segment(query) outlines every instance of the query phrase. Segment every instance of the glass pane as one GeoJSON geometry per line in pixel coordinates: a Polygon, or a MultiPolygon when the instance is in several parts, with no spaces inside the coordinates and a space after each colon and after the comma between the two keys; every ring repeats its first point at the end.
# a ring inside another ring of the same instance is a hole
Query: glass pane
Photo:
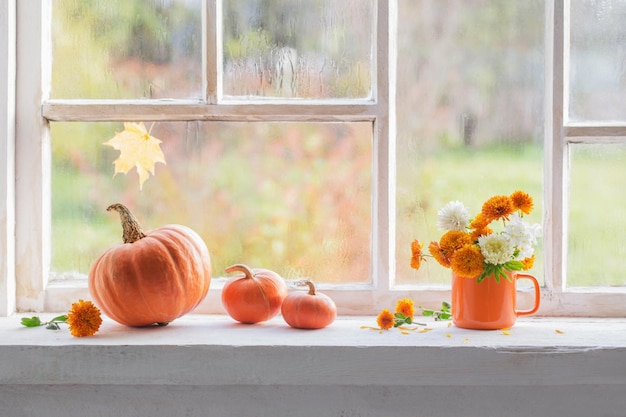
{"type": "Polygon", "coordinates": [[[372,50],[374,19],[375,14],[372,0],[234,0],[224,2],[224,58],[223,93],[228,96],[297,98],[317,99],[332,98],[366,98],[371,94],[372,68],[372,50]]]}
{"type": "Polygon", "coordinates": [[[53,0],[52,27],[53,53],[51,97],[63,99],[82,99],[202,98],[202,43],[201,0],[53,0]]]}
{"type": "MultiPolygon", "coordinates": [[[[516,190],[525,191],[533,197],[535,208],[527,220],[541,224],[542,210],[543,133],[544,1],[482,1],[401,0],[399,4],[398,73],[397,115],[398,123],[397,156],[397,191],[396,284],[450,284],[451,271],[430,258],[418,271],[410,268],[411,244],[413,238],[425,243],[425,251],[430,241],[439,241],[443,233],[437,226],[437,213],[448,201],[459,200],[468,208],[472,218],[480,211],[484,201],[495,195],[509,195],[516,190]]],[[[542,249],[535,247],[535,266],[531,271],[542,282],[542,249]]]]}
{"type": "Polygon", "coordinates": [[[211,252],[214,276],[224,276],[224,267],[237,263],[271,269],[288,278],[308,277],[318,282],[370,282],[372,123],[162,123],[153,124],[151,134],[163,141],[161,145],[167,164],[156,163],[155,175],[145,182],[141,191],[135,168],[126,175],[113,175],[113,162],[120,152],[102,144],[124,128],[121,123],[52,123],[53,164],[52,175],[53,217],[52,238],[53,255],[52,268],[55,276],[86,274],[92,262],[109,247],[121,242],[121,229],[116,215],[105,211],[109,204],[119,202],[129,206],[147,230],[171,223],[185,224],[200,233],[211,252]]]}
{"type": "Polygon", "coordinates": [[[626,2],[619,0],[577,0],[571,2],[571,10],[570,97],[569,120],[626,120],[626,28],[624,21],[626,14],[626,2]]]}
{"type": "Polygon", "coordinates": [[[570,145],[571,168],[568,236],[567,281],[568,286],[626,286],[623,263],[626,258],[626,239],[620,231],[626,230],[626,195],[623,188],[626,183],[626,144],[600,145],[570,145]]]}

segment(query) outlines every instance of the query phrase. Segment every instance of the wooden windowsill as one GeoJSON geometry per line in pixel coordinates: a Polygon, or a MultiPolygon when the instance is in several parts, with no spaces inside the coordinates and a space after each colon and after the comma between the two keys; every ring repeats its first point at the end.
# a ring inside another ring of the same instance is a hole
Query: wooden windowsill
{"type": "MultiPolygon", "coordinates": [[[[308,393],[363,397],[364,404],[341,405],[335,400],[319,404],[318,415],[338,415],[341,410],[366,415],[376,415],[367,398],[383,395],[380,400],[386,416],[406,415],[407,407],[420,396],[455,392],[460,386],[482,394],[482,389],[505,390],[498,401],[514,404],[525,395],[512,393],[522,389],[540,396],[552,389],[565,390],[575,395],[562,415],[583,415],[596,405],[593,395],[585,399],[589,387],[596,387],[604,393],[603,403],[612,409],[626,403],[625,395],[612,394],[626,391],[626,319],[523,318],[509,331],[478,331],[461,329],[444,322],[426,321],[430,331],[424,332],[392,330],[381,332],[360,327],[376,325],[374,317],[340,317],[329,328],[311,331],[291,329],[280,317],[259,325],[241,325],[224,316],[188,315],[164,327],[134,329],[106,320],[95,337],[73,338],[66,327],[59,331],[22,327],[18,316],[0,318],[0,404],[4,386],[80,386],[133,387],[142,391],[151,387],[182,386],[246,392],[250,390],[270,390],[278,398],[301,387],[308,393]],[[414,396],[395,398],[396,393],[409,390],[414,396]]],[[[490,415],[489,406],[471,403],[462,412],[466,415],[490,415]]],[[[424,404],[422,410],[430,410],[431,415],[446,416],[445,407],[424,404]]],[[[279,411],[269,408],[266,413],[259,411],[258,416],[272,415],[279,411]]],[[[524,415],[523,411],[503,415],[524,415]]],[[[538,402],[549,405],[549,398],[538,402]]],[[[586,415],[623,415],[595,413],[586,415]]],[[[298,401],[307,401],[303,393],[298,401]]]]}

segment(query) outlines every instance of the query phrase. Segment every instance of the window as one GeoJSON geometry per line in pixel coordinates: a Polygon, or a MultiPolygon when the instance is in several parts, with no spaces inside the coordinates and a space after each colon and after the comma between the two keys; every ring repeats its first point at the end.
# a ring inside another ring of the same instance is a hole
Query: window
{"type": "MultiPolygon", "coordinates": [[[[620,230],[625,135],[620,111],[624,30],[617,17],[626,12],[625,2],[594,2],[509,2],[497,0],[456,1],[270,0],[240,1],[201,0],[53,2],[17,2],[17,18],[16,152],[15,171],[9,159],[1,174],[9,185],[15,177],[14,213],[15,217],[15,273],[5,266],[0,294],[6,294],[7,313],[13,310],[10,293],[16,288],[15,306],[20,310],[64,310],[72,299],[88,296],[84,277],[94,256],[118,241],[118,222],[103,210],[115,199],[130,205],[148,229],[168,222],[187,223],[202,234],[212,254],[215,282],[200,312],[220,312],[220,277],[226,264],[243,262],[276,270],[287,278],[310,277],[335,299],[342,314],[372,314],[407,295],[423,305],[449,299],[448,271],[433,264],[417,272],[408,268],[409,241],[435,239],[435,212],[450,199],[460,199],[472,208],[489,196],[523,189],[535,196],[535,219],[544,223],[543,247],[533,272],[544,284],[543,315],[623,315],[625,279],[618,265],[626,245],[612,230],[620,230]],[[140,192],[135,174],[113,176],[114,151],[101,144],[122,129],[123,121],[144,122],[162,142],[168,165],[160,165],[140,192]]],[[[0,40],[12,39],[9,25],[0,40]]],[[[11,69],[10,49],[2,58],[11,69]]],[[[9,228],[2,237],[13,244],[9,228]]]]}

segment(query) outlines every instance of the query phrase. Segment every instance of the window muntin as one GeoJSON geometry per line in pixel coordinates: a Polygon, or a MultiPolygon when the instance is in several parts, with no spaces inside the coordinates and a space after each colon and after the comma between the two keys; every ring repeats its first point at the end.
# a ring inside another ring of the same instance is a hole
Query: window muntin
{"type": "MultiPolygon", "coordinates": [[[[542,1],[520,2],[454,2],[453,8],[448,2],[403,0],[399,2],[398,24],[397,107],[397,208],[396,284],[450,284],[450,272],[433,261],[427,263],[417,272],[410,268],[410,242],[415,238],[427,244],[442,237],[435,224],[438,210],[449,201],[461,200],[473,214],[478,213],[484,201],[493,195],[508,195],[519,188],[534,196],[535,208],[528,220],[541,224],[543,208],[542,183],[543,179],[544,35],[544,5],[542,1]]],[[[542,248],[538,246],[536,264],[530,272],[543,279],[542,248]]]]}
{"type": "Polygon", "coordinates": [[[52,84],[51,97],[57,99],[146,99],[156,98],[201,99],[203,95],[202,68],[202,0],[176,0],[163,2],[159,0],[137,1],[120,0],[94,1],[53,0],[52,13],[52,42],[54,57],[52,67],[52,84]]]}
{"type": "Polygon", "coordinates": [[[235,0],[224,2],[223,41],[223,95],[241,98],[279,98],[320,99],[333,98],[340,99],[369,98],[371,94],[374,29],[375,3],[371,0],[235,0]]]}

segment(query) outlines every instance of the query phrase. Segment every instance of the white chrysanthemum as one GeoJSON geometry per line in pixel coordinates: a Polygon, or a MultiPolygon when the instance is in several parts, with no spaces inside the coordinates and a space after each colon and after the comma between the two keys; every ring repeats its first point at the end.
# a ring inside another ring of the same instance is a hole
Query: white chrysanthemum
{"type": "Polygon", "coordinates": [[[447,230],[457,230],[462,231],[468,226],[470,217],[468,209],[459,201],[451,201],[438,211],[438,218],[437,225],[440,229],[447,230]]]}
{"type": "Polygon", "coordinates": [[[496,265],[500,265],[512,260],[515,249],[507,235],[503,234],[492,234],[488,235],[480,236],[478,240],[478,244],[485,259],[485,262],[496,265]]]}
{"type": "Polygon", "coordinates": [[[510,216],[510,221],[506,226],[503,234],[507,235],[512,245],[520,251],[516,259],[522,259],[531,257],[534,252],[533,246],[537,244],[537,239],[541,234],[541,227],[537,224],[530,224],[524,221],[518,213],[515,213],[510,216]]]}

